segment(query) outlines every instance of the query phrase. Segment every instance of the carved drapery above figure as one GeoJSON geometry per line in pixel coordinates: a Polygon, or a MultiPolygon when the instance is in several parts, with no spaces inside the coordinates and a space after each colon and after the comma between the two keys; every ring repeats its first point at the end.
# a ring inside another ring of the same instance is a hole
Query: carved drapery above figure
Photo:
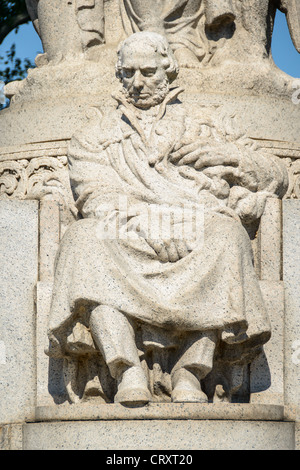
{"type": "Polygon", "coordinates": [[[231,0],[223,0],[217,3],[211,0],[179,0],[175,2],[171,0],[166,0],[162,1],[153,0],[146,2],[139,0],[120,0],[123,21],[127,34],[139,31],[152,31],[157,32],[166,36],[174,51],[181,65],[193,66],[201,61],[207,61],[210,54],[210,47],[205,30],[206,27],[211,27],[218,31],[225,24],[229,24],[233,22],[235,18],[232,2],[231,0]],[[126,28],[125,13],[130,20],[131,32],[126,28]]]}
{"type": "Polygon", "coordinates": [[[283,12],[287,15],[290,33],[296,49],[300,52],[300,9],[299,2],[295,0],[234,0],[235,9],[237,20],[237,24],[241,25],[246,34],[243,39],[243,34],[237,32],[237,36],[242,40],[242,46],[249,50],[253,48],[252,53],[255,55],[260,53],[264,56],[270,56],[272,38],[276,11],[279,10],[283,12]]]}
{"type": "MultiPolygon", "coordinates": [[[[225,59],[232,58],[241,62],[251,55],[269,58],[276,9],[279,9],[287,15],[291,35],[296,48],[300,52],[300,4],[295,0],[222,0],[217,2],[213,0],[166,0],[162,1],[154,0],[109,0],[112,3],[119,1],[119,8],[111,11],[122,17],[123,26],[127,35],[140,31],[153,31],[165,35],[176,52],[181,65],[194,66],[200,62],[204,65],[210,62],[215,53],[226,45],[225,59]]],[[[43,0],[26,0],[28,10],[34,25],[42,40],[48,60],[53,60],[82,52],[93,46],[105,43],[105,6],[103,0],[77,0],[73,2],[61,1],[47,2],[43,0]]],[[[218,64],[225,60],[220,51],[213,63],[218,64]]]]}

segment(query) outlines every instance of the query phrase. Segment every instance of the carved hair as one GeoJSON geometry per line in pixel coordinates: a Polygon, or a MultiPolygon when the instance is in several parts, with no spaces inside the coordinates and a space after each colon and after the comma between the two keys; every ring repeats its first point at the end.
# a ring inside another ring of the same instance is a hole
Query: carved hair
{"type": "Polygon", "coordinates": [[[169,43],[165,37],[157,33],[151,32],[138,32],[130,36],[122,42],[120,44],[117,51],[118,59],[116,66],[116,75],[119,80],[122,80],[122,51],[125,46],[129,46],[133,44],[139,44],[143,43],[153,48],[155,52],[159,53],[165,60],[164,61],[166,72],[168,77],[169,83],[172,83],[176,78],[179,72],[179,67],[169,43]]]}

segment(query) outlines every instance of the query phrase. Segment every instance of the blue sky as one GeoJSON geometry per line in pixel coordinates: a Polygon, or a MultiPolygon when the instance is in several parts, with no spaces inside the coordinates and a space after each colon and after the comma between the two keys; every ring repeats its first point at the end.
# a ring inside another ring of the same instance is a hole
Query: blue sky
{"type": "MultiPolygon", "coordinates": [[[[286,21],[285,15],[279,12],[276,17],[275,29],[273,38],[272,51],[275,62],[280,69],[292,76],[296,78],[300,78],[300,54],[298,54],[291,40],[286,21]]],[[[0,55],[5,53],[10,47],[12,43],[16,43],[16,56],[22,58],[29,58],[33,62],[38,52],[42,52],[42,44],[31,23],[20,27],[17,34],[14,32],[10,33],[0,47],[0,55]]]]}

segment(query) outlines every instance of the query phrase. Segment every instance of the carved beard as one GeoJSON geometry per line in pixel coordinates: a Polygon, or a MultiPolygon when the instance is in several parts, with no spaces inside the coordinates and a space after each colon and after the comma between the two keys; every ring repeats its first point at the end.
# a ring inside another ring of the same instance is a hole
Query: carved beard
{"type": "Polygon", "coordinates": [[[152,107],[156,106],[162,103],[166,97],[169,92],[169,81],[167,77],[157,87],[154,94],[148,98],[140,101],[139,104],[137,99],[131,96],[130,91],[123,86],[123,92],[128,102],[141,109],[148,109],[152,107]]]}

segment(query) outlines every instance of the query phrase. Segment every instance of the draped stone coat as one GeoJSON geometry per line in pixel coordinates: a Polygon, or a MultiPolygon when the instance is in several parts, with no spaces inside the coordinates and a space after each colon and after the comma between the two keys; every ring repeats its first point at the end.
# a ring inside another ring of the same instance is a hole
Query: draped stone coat
{"type": "MultiPolygon", "coordinates": [[[[221,333],[230,329],[237,337],[244,332],[250,345],[262,344],[270,338],[270,325],[253,265],[253,256],[250,239],[240,220],[227,203],[227,197],[219,198],[199,182],[199,173],[189,166],[188,171],[170,162],[170,155],[183,142],[191,138],[195,124],[177,98],[178,91],[174,90],[160,107],[154,110],[146,123],[135,109],[121,99],[115,112],[103,118],[97,113],[88,126],[74,136],[69,147],[69,163],[70,179],[77,205],[83,217],[69,228],[62,241],[57,257],[54,288],[49,327],[49,336],[52,343],[63,348],[68,328],[78,320],[88,325],[89,312],[98,305],[109,305],[135,321],[165,330],[178,332],[215,330],[221,333]],[[149,213],[153,210],[169,218],[172,228],[182,228],[188,221],[192,227],[196,215],[200,215],[196,231],[190,239],[189,254],[176,262],[162,262],[147,240],[149,232],[149,213]]],[[[259,152],[236,148],[241,155],[244,175],[236,184],[258,193],[272,187],[274,197],[283,190],[284,174],[278,160],[266,157],[259,152]]]]}

